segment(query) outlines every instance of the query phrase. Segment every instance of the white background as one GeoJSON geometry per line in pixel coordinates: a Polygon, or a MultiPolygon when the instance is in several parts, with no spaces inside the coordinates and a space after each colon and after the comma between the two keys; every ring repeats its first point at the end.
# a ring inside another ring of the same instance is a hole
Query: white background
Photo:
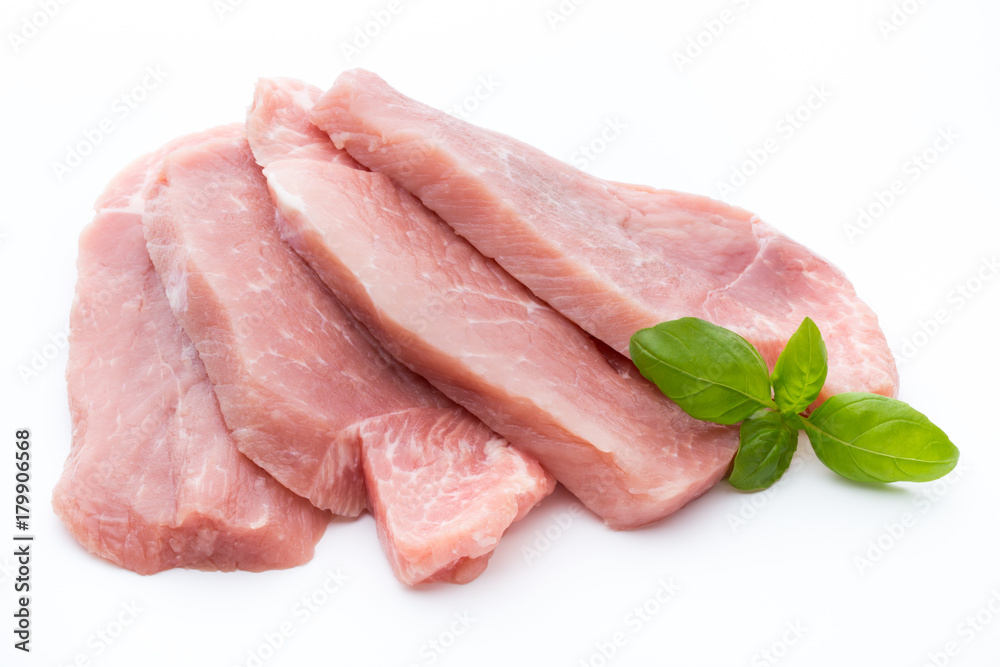
{"type": "Polygon", "coordinates": [[[584,665],[995,665],[1000,651],[1000,540],[998,536],[997,336],[1000,283],[989,263],[1000,254],[997,199],[1000,106],[1000,9],[990,0],[925,2],[895,0],[583,1],[509,1],[409,0],[349,62],[343,50],[389,2],[244,1],[224,12],[211,0],[148,3],[105,0],[50,2],[51,19],[40,14],[44,1],[4,0],[0,49],[3,214],[0,218],[3,372],[0,387],[0,604],[0,665],[255,665],[342,665],[584,665]],[[472,122],[512,134],[569,162],[613,120],[627,126],[585,166],[598,176],[715,196],[747,157],[773,137],[776,150],[729,198],[841,266],[876,312],[901,363],[902,396],[945,429],[962,451],[961,468],[939,484],[875,489],[836,478],[804,450],[782,484],[766,494],[744,495],[722,485],[668,520],[642,530],[615,534],[587,513],[570,514],[573,499],[561,490],[509,531],[484,575],[470,585],[408,589],[395,581],[378,548],[371,518],[331,524],[310,565],[263,574],[172,571],[144,578],[106,563],[79,548],[51,512],[48,499],[70,445],[63,340],[74,286],[77,237],[105,183],[125,164],[173,137],[244,117],[257,76],[292,75],[327,88],[343,68],[368,67],[416,99],[447,109],[466,100],[472,122]],[[13,441],[16,427],[33,430],[32,654],[12,649],[13,575],[13,441]],[[61,180],[53,167],[107,117],[113,130],[61,180]],[[862,233],[850,239],[846,228],[897,179],[903,193],[862,233]],[[914,172],[912,158],[930,148],[941,130],[957,136],[927,169],[914,172]],[[884,34],[896,1],[909,11],[898,30],[884,34]],[[131,94],[149,67],[164,73],[162,81],[131,94]],[[706,45],[684,66],[675,59],[694,39],[706,45]],[[322,591],[330,571],[349,580],[333,595],[322,591]],[[492,80],[495,90],[474,100],[480,79],[492,80]],[[122,94],[146,98],[120,114],[122,94]],[[322,601],[306,617],[302,597],[322,601]],[[708,31],[724,9],[731,22],[708,31]],[[785,116],[800,114],[793,133],[785,116]]]}

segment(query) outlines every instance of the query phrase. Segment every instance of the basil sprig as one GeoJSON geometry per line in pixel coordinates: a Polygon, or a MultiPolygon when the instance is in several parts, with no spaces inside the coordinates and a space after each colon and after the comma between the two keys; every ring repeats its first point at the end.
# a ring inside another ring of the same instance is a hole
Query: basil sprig
{"type": "Polygon", "coordinates": [[[826,347],[817,325],[807,316],[783,349],[770,376],[759,352],[745,339],[726,329],[697,318],[683,318],[638,331],[630,340],[630,354],[639,371],[692,417],[721,424],[741,423],[738,449],[729,481],[735,488],[748,491],[768,488],[786,472],[796,448],[799,431],[804,429],[820,461],[839,475],[860,482],[935,481],[956,467],[960,452],[947,435],[924,415],[902,401],[869,393],[846,393],[832,396],[808,416],[803,413],[821,393],[828,371],[826,347]]]}

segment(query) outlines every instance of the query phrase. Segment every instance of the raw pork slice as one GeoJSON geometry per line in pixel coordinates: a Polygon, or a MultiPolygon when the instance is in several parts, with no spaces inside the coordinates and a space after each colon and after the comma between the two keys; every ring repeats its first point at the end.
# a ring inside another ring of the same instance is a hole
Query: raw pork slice
{"type": "Polygon", "coordinates": [[[455,406],[446,408],[415,408],[411,414],[395,414],[372,418],[359,425],[368,495],[381,544],[399,581],[409,584],[436,581],[465,584],[481,574],[504,532],[554,489],[555,481],[533,460],[509,446],[507,442],[462,408],[455,406]]]}
{"type": "Polygon", "coordinates": [[[253,104],[247,116],[246,129],[248,139],[257,163],[263,167],[279,159],[311,159],[327,162],[337,162],[354,168],[365,169],[345,151],[335,147],[329,135],[311,122],[309,114],[322,91],[318,88],[292,78],[261,78],[256,84],[253,104]]]}
{"type": "Polygon", "coordinates": [[[588,335],[532,295],[493,261],[485,258],[407,192],[397,187],[384,175],[311,160],[281,160],[264,169],[281,214],[278,219],[287,239],[352,311],[393,354],[518,447],[536,457],[561,482],[613,528],[631,528],[660,519],[710,488],[726,471],[736,446],[736,431],[693,420],[630,369],[631,364],[611,351],[607,359],[588,335]]]}
{"type": "Polygon", "coordinates": [[[316,105],[311,118],[363,165],[388,175],[416,195],[486,256],[491,257],[541,298],[602,341],[626,355],[632,333],[670,319],[695,315],[736,331],[757,346],[770,365],[806,315],[818,324],[828,346],[830,371],[822,397],[846,391],[865,391],[895,396],[899,383],[895,363],[873,311],[858,298],[847,278],[832,265],[747,212],[704,197],[612,182],[593,177],[508,136],[477,127],[403,96],[375,74],[361,70],[346,71],[316,105]]]}
{"type": "Polygon", "coordinates": [[[224,414],[238,444],[279,479],[318,504],[342,512],[359,510],[360,504],[335,503],[346,483],[356,495],[364,478],[381,539],[398,578],[408,584],[436,580],[464,583],[479,575],[505,529],[553,489],[554,483],[537,463],[509,447],[487,427],[385,353],[331,295],[307,265],[278,237],[274,205],[245,138],[236,136],[174,152],[165,159],[146,208],[145,223],[148,248],[169,292],[175,313],[194,340],[216,388],[224,414]]]}
{"type": "Polygon", "coordinates": [[[341,515],[357,516],[365,507],[357,423],[372,415],[404,409],[407,405],[379,396],[379,377],[373,378],[370,391],[356,389],[372,368],[387,365],[374,348],[352,344],[362,338],[309,268],[273,232],[274,208],[244,136],[228,137],[169,154],[151,185],[143,219],[149,253],[165,286],[173,312],[194,342],[212,380],[225,419],[240,450],[287,487],[320,507],[341,515]]]}
{"type": "MultiPolygon", "coordinates": [[[[114,180],[96,204],[97,216],[81,235],[76,297],[72,308],[67,382],[73,426],[72,448],[53,495],[53,508],[76,539],[92,553],[144,575],[175,567],[254,571],[295,566],[309,560],[330,516],[284,488],[237,450],[226,429],[208,378],[195,349],[172,314],[164,290],[146,252],[141,223],[142,200],[140,192],[148,170],[159,158],[150,154],[130,166],[114,180]]],[[[238,125],[179,140],[167,148],[239,133],[238,125]]]]}

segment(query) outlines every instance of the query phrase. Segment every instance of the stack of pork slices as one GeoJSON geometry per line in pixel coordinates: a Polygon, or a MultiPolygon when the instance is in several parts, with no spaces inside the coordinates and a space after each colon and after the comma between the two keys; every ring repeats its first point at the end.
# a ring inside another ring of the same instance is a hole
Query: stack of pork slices
{"type": "Polygon", "coordinates": [[[369,71],[345,71],[327,93],[290,78],[260,80],[246,124],[221,127],[176,140],[127,167],[98,199],[96,217],[81,236],[67,375],[73,443],[52,504],[71,532],[89,551],[144,575],[174,567],[258,571],[308,562],[332,514],[350,517],[371,511],[383,549],[397,578],[407,584],[471,581],[483,571],[502,534],[561,483],[613,529],[628,529],[659,520],[705,492],[724,476],[737,447],[737,429],[694,421],[640,376],[625,355],[634,331],[677,317],[698,316],[735,330],[760,348],[769,364],[805,315],[817,321],[831,353],[825,396],[849,390],[895,395],[899,376],[876,317],[835,267],[746,212],[703,197],[603,181],[509,137],[477,127],[407,98],[369,71]]]}

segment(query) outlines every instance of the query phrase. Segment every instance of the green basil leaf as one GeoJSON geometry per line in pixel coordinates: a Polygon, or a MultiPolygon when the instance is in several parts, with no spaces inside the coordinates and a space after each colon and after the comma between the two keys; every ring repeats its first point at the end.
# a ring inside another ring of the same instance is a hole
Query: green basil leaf
{"type": "Polygon", "coordinates": [[[783,420],[789,427],[799,431],[803,430],[805,427],[805,420],[801,415],[794,413],[782,413],[783,420]]]}
{"type": "Polygon", "coordinates": [[[788,413],[800,413],[816,400],[825,382],[828,373],[827,350],[817,325],[807,316],[787,343],[778,358],[771,376],[771,381],[774,388],[774,400],[782,411],[788,413]]]}
{"type": "Polygon", "coordinates": [[[656,384],[660,390],[693,417],[721,424],[736,424],[764,407],[778,408],[771,398],[771,388],[767,366],[755,348],[747,341],[733,332],[700,319],[688,317],[662,323],[635,333],[630,340],[630,355],[642,375],[656,384]]]}
{"type": "Polygon", "coordinates": [[[780,413],[770,410],[763,410],[753,415],[741,424],[739,438],[739,447],[729,479],[731,485],[739,490],[750,491],[766,489],[779,480],[789,466],[797,446],[798,431],[787,423],[780,413]]]}
{"type": "Polygon", "coordinates": [[[863,393],[843,393],[829,398],[805,420],[806,432],[819,459],[834,472],[853,480],[863,482],[891,482],[900,481],[923,482],[938,479],[955,468],[960,452],[944,432],[923,415],[904,402],[878,395],[863,393]]]}

